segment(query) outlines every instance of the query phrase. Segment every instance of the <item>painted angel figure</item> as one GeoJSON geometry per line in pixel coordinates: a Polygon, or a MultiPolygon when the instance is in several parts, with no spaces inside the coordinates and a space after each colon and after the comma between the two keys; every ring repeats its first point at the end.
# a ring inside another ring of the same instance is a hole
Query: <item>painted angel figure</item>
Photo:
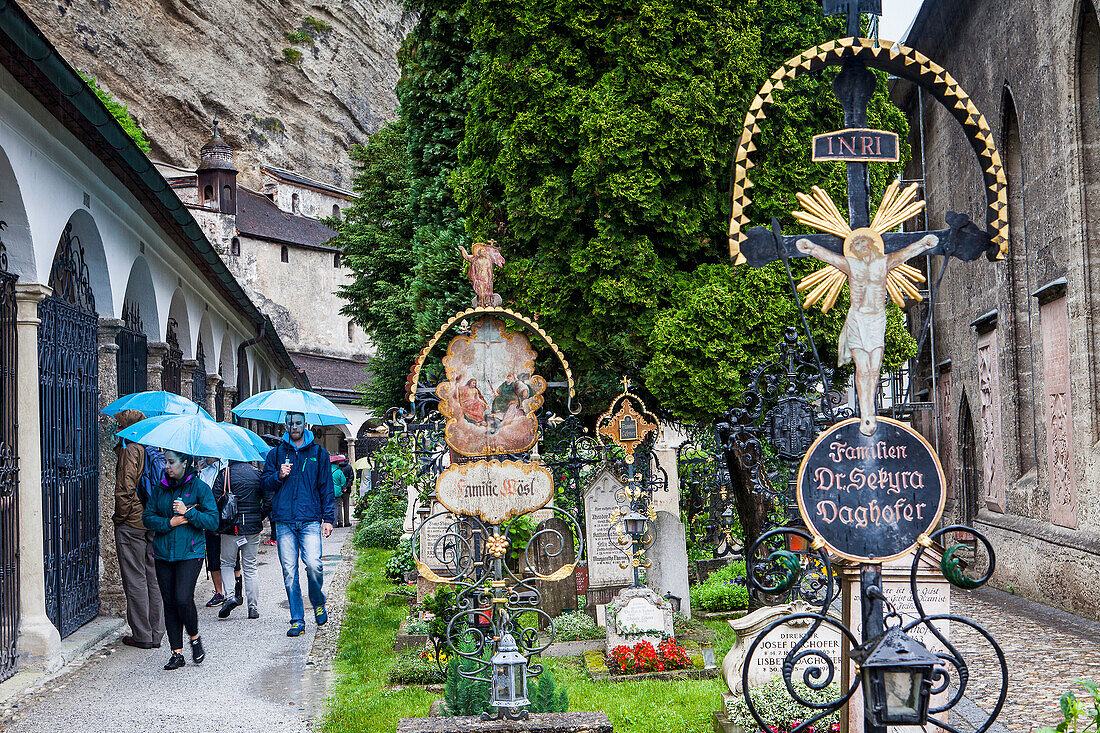
{"type": "Polygon", "coordinates": [[[887,295],[899,306],[904,305],[906,296],[918,301],[922,298],[916,285],[926,280],[917,269],[905,263],[911,258],[937,246],[938,236],[930,234],[896,252],[886,254],[882,235],[924,208],[925,201],[912,201],[917,187],[915,183],[899,193],[896,181],[884,193],[883,200],[870,226],[852,230],[826,193],[818,187],[812,188],[813,195],[797,194],[798,200],[805,210],[793,212],[794,217],[801,222],[844,239],[842,255],[805,239],[796,241],[797,251],[825,262],[828,266],[806,276],[798,285],[798,291],[810,290],[803,307],[808,308],[820,300],[823,312],[829,310],[834,304],[845,282],[849,285],[851,305],[839,338],[838,359],[840,366],[852,361],[855,365],[855,384],[861,417],[860,432],[870,436],[876,431],[875,397],[880,376],[887,320],[886,305],[887,295]]]}
{"type": "Polygon", "coordinates": [[[494,294],[494,267],[501,267],[505,265],[505,261],[494,241],[489,239],[489,243],[474,243],[469,254],[463,246],[459,246],[463,258],[469,263],[468,272],[468,277],[476,293],[476,306],[500,306],[499,297],[494,294]]]}

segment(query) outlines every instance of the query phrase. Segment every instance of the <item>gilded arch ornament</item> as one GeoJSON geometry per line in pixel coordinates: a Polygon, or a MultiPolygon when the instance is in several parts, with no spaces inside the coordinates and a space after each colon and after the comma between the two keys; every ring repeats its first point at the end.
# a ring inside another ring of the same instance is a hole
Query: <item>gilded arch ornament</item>
{"type": "Polygon", "coordinates": [[[750,224],[744,210],[751,202],[747,191],[754,186],[747,172],[755,165],[750,155],[757,150],[754,140],[775,93],[784,89],[785,83],[805,73],[840,64],[845,58],[859,58],[869,67],[912,81],[930,92],[962,125],[981,165],[987,192],[987,226],[997,253],[990,255],[992,259],[1003,259],[1009,244],[1007,183],[1001,159],[986,119],[957,81],[942,67],[922,53],[899,43],[863,38],[849,37],[820,44],[788,60],[766,81],[750,105],[736,154],[729,235],[730,255],[737,265],[746,262],[740,248],[747,238],[745,232],[750,224]]]}

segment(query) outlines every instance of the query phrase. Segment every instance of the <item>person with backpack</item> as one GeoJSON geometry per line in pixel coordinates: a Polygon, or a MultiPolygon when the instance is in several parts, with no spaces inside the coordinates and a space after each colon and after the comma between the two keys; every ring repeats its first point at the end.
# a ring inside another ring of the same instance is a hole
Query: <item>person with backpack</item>
{"type": "Polygon", "coordinates": [[[351,508],[350,504],[355,484],[355,475],[345,456],[340,456],[337,465],[344,478],[342,493],[338,494],[336,498],[337,514],[337,527],[349,527],[351,523],[351,508]]]}
{"type": "Polygon", "coordinates": [[[314,435],[305,427],[305,415],[288,411],[285,418],[286,432],[278,446],[268,452],[261,478],[261,485],[265,494],[272,497],[271,519],[275,527],[279,556],[291,613],[291,626],[286,636],[297,637],[305,632],[303,601],[299,581],[299,557],[306,567],[308,594],[318,626],[327,623],[326,599],[323,592],[322,539],[331,535],[335,518],[334,488],[328,452],[314,441],[314,435]]]}
{"type": "Polygon", "coordinates": [[[339,463],[344,457],[340,455],[332,455],[330,459],[334,491],[334,498],[336,514],[335,518],[336,520],[335,527],[343,527],[343,500],[347,495],[347,481],[346,476],[341,469],[339,463]]]}
{"type": "MultiPolygon", "coordinates": [[[[262,524],[263,493],[260,486],[260,471],[250,463],[230,460],[228,466],[216,476],[212,489],[220,510],[231,502],[235,502],[235,510],[227,520],[223,510],[220,531],[220,559],[222,576],[226,578],[236,564],[243,579],[243,594],[247,599],[248,619],[259,619],[258,606],[259,586],[257,572],[257,562],[262,524]]],[[[222,619],[228,618],[233,610],[244,603],[241,590],[241,582],[238,581],[234,596],[226,598],[218,615],[222,619]]]]}
{"type": "MultiPolygon", "coordinates": [[[[152,533],[143,522],[142,514],[149,495],[149,486],[163,478],[163,454],[157,449],[121,439],[114,449],[116,454],[114,529],[116,550],[126,603],[126,617],[132,633],[122,637],[123,644],[142,649],[159,648],[164,631],[163,605],[155,572],[152,533]]],[[[120,431],[146,418],[141,411],[124,409],[115,416],[120,431]]]]}

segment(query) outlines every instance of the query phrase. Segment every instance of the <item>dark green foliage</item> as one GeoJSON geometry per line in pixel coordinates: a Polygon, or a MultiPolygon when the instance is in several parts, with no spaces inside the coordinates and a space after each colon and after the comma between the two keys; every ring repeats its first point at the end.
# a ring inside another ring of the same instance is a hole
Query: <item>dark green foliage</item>
{"type": "Polygon", "coordinates": [[[320,34],[332,30],[332,26],[325,22],[309,16],[306,16],[302,22],[304,27],[308,28],[315,34],[320,34]]]}
{"type": "Polygon", "coordinates": [[[553,673],[545,669],[538,677],[528,681],[528,697],[531,702],[529,711],[533,713],[559,713],[568,711],[568,695],[565,687],[559,687],[553,673]]]}
{"type": "Polygon", "coordinates": [[[137,146],[144,153],[148,155],[151,151],[151,146],[145,135],[130,114],[126,105],[118,101],[107,91],[99,86],[95,78],[85,72],[78,72],[81,77],[137,146]]]}
{"type": "Polygon", "coordinates": [[[708,576],[704,583],[691,586],[690,591],[692,609],[707,612],[717,612],[747,609],[749,597],[747,587],[738,583],[739,579],[743,581],[745,576],[745,564],[743,561],[730,564],[708,576]]]}
{"type": "Polygon", "coordinates": [[[385,572],[387,577],[395,582],[399,582],[403,581],[405,573],[415,568],[415,560],[412,553],[411,540],[407,539],[401,542],[390,558],[386,561],[385,568],[385,572]]]}
{"type": "Polygon", "coordinates": [[[441,585],[434,591],[426,595],[422,602],[424,610],[432,613],[434,617],[429,624],[429,635],[436,639],[447,640],[447,627],[456,610],[456,593],[447,587],[441,585]]]}
{"type": "Polygon", "coordinates": [[[374,547],[393,550],[398,548],[398,541],[402,532],[403,518],[390,518],[380,520],[369,525],[361,522],[356,528],[354,539],[358,548],[374,547]]]}
{"type": "MultiPolygon", "coordinates": [[[[446,715],[451,716],[478,715],[488,710],[488,702],[490,698],[489,683],[463,677],[459,672],[460,667],[469,674],[476,673],[480,665],[477,661],[464,659],[458,654],[452,654],[448,661],[444,695],[444,703],[443,710],[446,715]]],[[[474,649],[473,642],[461,642],[464,653],[471,653],[474,649]]],[[[482,656],[486,662],[489,658],[491,650],[486,648],[482,656]]]]}
{"type": "Polygon", "coordinates": [[[312,39],[308,33],[303,29],[299,28],[294,31],[290,32],[289,31],[284,34],[284,38],[289,42],[295,44],[309,43],[312,39]]]}
{"type": "MultiPolygon", "coordinates": [[[[407,369],[429,336],[472,295],[456,245],[493,237],[509,262],[495,282],[507,305],[538,316],[540,324],[561,344],[578,376],[581,401],[591,413],[606,404],[624,372],[642,382],[667,415],[693,420],[713,418],[733,404],[748,369],[769,354],[783,327],[800,323],[782,268],[732,268],[726,241],[729,177],[744,114],[763,81],[787,58],[841,33],[842,20],[822,18],[819,0],[673,0],[557,2],[546,0],[432,0],[419,4],[420,20],[402,48],[401,119],[355,152],[357,201],[337,237],[357,278],[343,293],[351,301],[344,311],[359,321],[380,347],[365,401],[377,410],[402,402],[407,369]]],[[[774,214],[793,232],[794,193],[820,184],[845,206],[844,165],[810,163],[809,146],[813,134],[842,128],[842,113],[829,88],[835,69],[796,80],[776,96],[756,143],[752,220],[766,225],[774,214]]],[[[907,136],[906,121],[887,99],[882,75],[868,123],[907,136]]],[[[834,344],[847,306],[843,297],[834,312],[808,316],[822,343],[834,344]]],[[[913,347],[895,311],[890,319],[886,367],[898,364],[913,347]]],[[[871,171],[873,203],[899,165],[875,165],[871,171]]],[[[796,266],[796,277],[817,266],[803,262],[796,266]]]]}
{"type": "Polygon", "coordinates": [[[284,48],[282,51],[283,58],[286,62],[296,66],[300,65],[303,56],[301,51],[291,48],[284,48]]]}

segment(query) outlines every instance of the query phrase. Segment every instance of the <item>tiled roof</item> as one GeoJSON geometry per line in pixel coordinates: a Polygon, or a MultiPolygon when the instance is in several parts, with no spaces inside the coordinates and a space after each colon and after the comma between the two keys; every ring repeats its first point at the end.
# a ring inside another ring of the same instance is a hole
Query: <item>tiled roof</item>
{"type": "Polygon", "coordinates": [[[372,378],[367,368],[367,362],[356,360],[338,358],[298,352],[291,352],[291,356],[296,365],[308,373],[313,390],[337,402],[357,402],[359,395],[358,387],[372,378]]]}
{"type": "Polygon", "coordinates": [[[263,164],[261,171],[281,180],[297,185],[323,191],[333,195],[350,199],[354,196],[354,192],[313,179],[301,175],[293,172],[269,166],[263,164]]]}
{"type": "Polygon", "coordinates": [[[335,235],[335,231],[318,220],[285,212],[263,194],[238,186],[236,225],[240,234],[273,241],[309,246],[322,246],[335,235]]]}

